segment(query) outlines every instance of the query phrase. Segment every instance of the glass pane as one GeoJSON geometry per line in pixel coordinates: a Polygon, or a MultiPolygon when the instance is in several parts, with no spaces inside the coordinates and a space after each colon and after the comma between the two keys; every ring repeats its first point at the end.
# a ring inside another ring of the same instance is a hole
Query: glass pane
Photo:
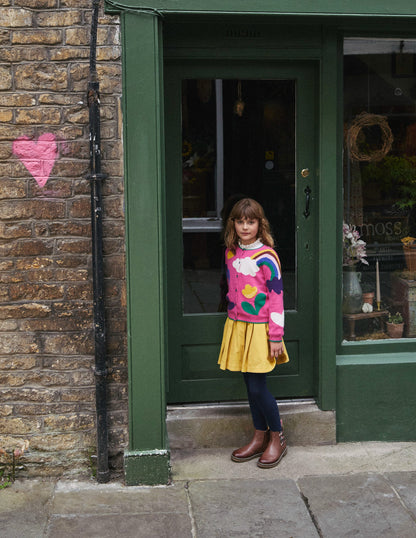
{"type": "Polygon", "coordinates": [[[404,318],[404,337],[416,336],[416,265],[413,259],[416,253],[412,246],[416,232],[416,100],[415,67],[416,41],[401,39],[360,39],[345,39],[344,48],[344,259],[343,301],[344,338],[348,340],[370,340],[391,338],[388,317],[399,313],[397,322],[404,318]],[[366,248],[366,256],[363,264],[357,249],[366,248]],[[357,245],[358,235],[365,244],[357,245]]]}
{"type": "Polygon", "coordinates": [[[243,196],[253,197],[262,204],[273,228],[276,246],[282,262],[285,284],[285,309],[296,309],[295,176],[295,80],[213,80],[192,79],[182,81],[182,154],[184,267],[183,304],[184,313],[199,313],[225,311],[223,278],[222,217],[226,217],[233,204],[243,196]]]}

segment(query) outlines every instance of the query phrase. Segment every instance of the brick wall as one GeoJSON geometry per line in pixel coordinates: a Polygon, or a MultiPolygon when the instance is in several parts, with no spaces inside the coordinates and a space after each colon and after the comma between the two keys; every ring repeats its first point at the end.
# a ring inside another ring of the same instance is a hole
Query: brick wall
{"type": "MultiPolygon", "coordinates": [[[[90,213],[89,157],[88,108],[86,104],[92,3],[79,0],[0,0],[0,376],[0,447],[13,447],[20,439],[30,439],[30,449],[25,458],[27,475],[47,475],[89,472],[90,453],[95,454],[95,410],[94,347],[92,324],[92,293],[90,213]]],[[[120,101],[121,73],[118,18],[104,15],[101,10],[98,29],[97,68],[101,89],[102,153],[103,172],[109,175],[103,186],[105,279],[109,380],[110,465],[115,468],[121,468],[121,455],[127,441],[126,297],[125,282],[122,146],[120,101]]]]}

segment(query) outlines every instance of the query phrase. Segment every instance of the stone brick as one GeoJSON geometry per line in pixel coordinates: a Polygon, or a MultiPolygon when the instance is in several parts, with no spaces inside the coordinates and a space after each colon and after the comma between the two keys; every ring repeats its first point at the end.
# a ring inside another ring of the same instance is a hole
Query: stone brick
{"type": "Polygon", "coordinates": [[[58,355],[58,354],[65,355],[89,355],[93,354],[93,339],[91,331],[86,331],[82,334],[40,334],[39,339],[42,343],[42,353],[58,355]]]}
{"type": "Polygon", "coordinates": [[[97,33],[97,43],[100,47],[100,45],[109,45],[116,46],[121,44],[120,39],[120,32],[119,25],[113,26],[109,26],[105,25],[98,28],[97,33]]]}
{"type": "Polygon", "coordinates": [[[97,61],[114,61],[120,59],[121,55],[121,51],[119,47],[115,46],[108,46],[106,47],[102,46],[97,48],[97,61]]]}
{"type": "Polygon", "coordinates": [[[7,320],[5,321],[0,321],[0,331],[3,332],[10,332],[18,330],[18,325],[16,321],[12,320],[7,320]]]}
{"type": "Polygon", "coordinates": [[[37,353],[39,352],[39,348],[38,344],[34,341],[33,335],[24,334],[20,333],[0,333],[0,347],[2,355],[13,354],[26,354],[37,353]]]}
{"type": "Polygon", "coordinates": [[[71,218],[86,218],[90,217],[91,213],[91,201],[90,197],[86,198],[79,198],[73,201],[70,205],[69,210],[69,214],[71,218]]]}
{"type": "Polygon", "coordinates": [[[106,198],[104,208],[106,217],[117,218],[124,218],[123,198],[119,197],[113,197],[109,198],[106,198]]]}
{"type": "Polygon", "coordinates": [[[2,260],[4,261],[0,261],[0,271],[6,271],[13,268],[14,266],[14,262],[11,260],[2,260]]]}
{"type": "Polygon", "coordinates": [[[56,413],[60,414],[65,413],[73,413],[78,411],[79,405],[75,403],[65,403],[59,402],[55,404],[53,403],[31,403],[33,402],[25,403],[19,403],[14,404],[14,416],[24,416],[31,415],[38,416],[47,415],[51,413],[56,413]]]}
{"type": "Polygon", "coordinates": [[[4,417],[9,416],[13,413],[13,407],[9,405],[0,405],[0,416],[4,417]]]}
{"type": "Polygon", "coordinates": [[[29,370],[34,368],[38,366],[38,361],[36,357],[32,355],[28,355],[26,356],[18,356],[4,357],[0,357],[0,370],[29,370]]]}
{"type": "Polygon", "coordinates": [[[13,118],[13,113],[11,110],[5,109],[0,109],[0,122],[6,123],[7,122],[11,122],[13,118]]]}
{"type": "Polygon", "coordinates": [[[21,270],[36,269],[50,266],[54,263],[54,259],[47,257],[35,257],[37,258],[18,260],[16,262],[16,268],[21,270]]]}
{"type": "Polygon", "coordinates": [[[0,186],[0,199],[11,199],[22,198],[26,197],[27,184],[26,180],[22,180],[8,179],[3,177],[0,186]]]}
{"type": "Polygon", "coordinates": [[[12,149],[10,143],[6,142],[1,142],[0,145],[0,160],[4,160],[5,161],[9,159],[12,155],[12,149]]]}
{"type": "Polygon", "coordinates": [[[59,125],[61,121],[61,110],[57,108],[45,107],[37,107],[39,108],[29,109],[30,108],[16,110],[16,116],[15,120],[17,124],[23,124],[25,125],[36,124],[59,125]]]}
{"type": "Polygon", "coordinates": [[[12,44],[31,44],[52,45],[58,44],[62,42],[63,35],[62,30],[53,29],[55,30],[47,30],[38,28],[34,30],[16,31],[12,32],[11,36],[11,40],[12,44]]]}
{"type": "Polygon", "coordinates": [[[67,69],[66,66],[44,63],[40,63],[38,64],[31,64],[16,67],[15,76],[15,81],[16,89],[33,91],[38,90],[44,90],[58,91],[67,89],[68,85],[67,69]]]}
{"type": "Polygon", "coordinates": [[[31,436],[31,443],[30,447],[32,450],[52,452],[53,451],[66,451],[79,448],[82,444],[80,443],[81,439],[79,433],[59,433],[57,434],[43,433],[41,434],[31,436]]]}
{"type": "Polygon", "coordinates": [[[9,28],[26,27],[32,27],[32,15],[31,11],[25,9],[17,8],[0,8],[0,20],[2,21],[2,25],[9,28]]]}
{"type": "Polygon", "coordinates": [[[9,296],[11,301],[27,300],[31,301],[42,300],[47,300],[62,299],[65,295],[65,288],[63,285],[53,284],[30,284],[21,283],[17,284],[9,284],[9,296]]]}
{"type": "Polygon", "coordinates": [[[86,161],[84,162],[80,160],[67,160],[61,159],[56,162],[53,171],[55,176],[72,178],[80,177],[84,177],[88,174],[89,162],[86,161]]]}
{"type": "Polygon", "coordinates": [[[56,389],[32,388],[8,388],[4,387],[6,388],[2,388],[2,400],[10,402],[25,401],[32,402],[49,403],[59,401],[61,398],[61,392],[56,389]]]}
{"type": "Polygon", "coordinates": [[[74,269],[52,268],[42,269],[34,270],[26,274],[27,280],[29,282],[59,282],[80,281],[84,281],[88,280],[89,276],[89,271],[86,269],[74,269]]]}
{"type": "MultiPolygon", "coordinates": [[[[84,129],[81,127],[72,125],[70,126],[65,126],[60,129],[57,133],[57,136],[61,138],[63,140],[72,140],[80,138],[84,136],[84,129]]],[[[0,132],[0,139],[1,137],[1,130],[0,132]]]]}
{"type": "Polygon", "coordinates": [[[58,240],[56,244],[57,253],[72,253],[76,254],[83,253],[91,253],[91,239],[67,239],[65,240],[58,240]]]}
{"type": "Polygon", "coordinates": [[[90,222],[69,221],[52,223],[51,223],[49,227],[51,237],[52,236],[74,236],[89,237],[91,234],[91,226],[90,222]]]}
{"type": "Polygon", "coordinates": [[[89,262],[88,259],[87,255],[82,256],[78,256],[72,255],[71,256],[67,256],[63,258],[56,259],[56,261],[55,262],[57,266],[64,267],[74,267],[87,266],[89,262]]]}
{"type": "Polygon", "coordinates": [[[64,415],[56,415],[48,416],[44,418],[44,426],[45,430],[66,431],[82,430],[86,429],[93,428],[95,424],[94,417],[90,414],[87,415],[79,413],[80,414],[64,415]]]}
{"type": "Polygon", "coordinates": [[[14,0],[14,5],[17,6],[30,8],[37,9],[51,9],[57,7],[57,0],[14,0]]]}
{"type": "Polygon", "coordinates": [[[47,49],[40,46],[36,47],[32,47],[12,45],[14,46],[10,48],[4,48],[2,51],[2,55],[3,61],[14,63],[22,62],[27,61],[36,61],[41,62],[48,59],[48,54],[47,49]]]}
{"type": "Polygon", "coordinates": [[[92,283],[84,283],[86,284],[68,285],[66,287],[66,298],[70,300],[81,300],[79,299],[88,300],[92,300],[92,283]]]}
{"type": "MultiPolygon", "coordinates": [[[[6,124],[0,125],[0,140],[7,140],[14,141],[17,137],[22,136],[30,136],[34,134],[34,131],[32,134],[31,130],[26,127],[10,125],[6,124]]],[[[1,71],[0,67],[0,91],[1,89],[1,71]]],[[[1,98],[1,93],[0,96],[1,98]]]]}
{"type": "Polygon", "coordinates": [[[0,44],[9,44],[10,42],[10,34],[9,30],[4,28],[0,28],[0,44]]]}
{"type": "Polygon", "coordinates": [[[65,120],[71,123],[75,123],[88,124],[89,120],[89,111],[86,105],[83,109],[79,109],[79,107],[76,109],[67,109],[65,112],[65,120]]]}
{"type": "Polygon", "coordinates": [[[30,185],[29,195],[34,197],[38,197],[43,196],[50,198],[68,198],[72,196],[72,180],[62,179],[49,178],[48,182],[44,187],[40,187],[36,182],[31,182],[30,185]]]}
{"type": "Polygon", "coordinates": [[[39,27],[56,27],[71,26],[81,23],[81,18],[82,12],[79,10],[63,10],[61,9],[48,12],[41,12],[36,15],[36,21],[39,27]]]}
{"type": "Polygon", "coordinates": [[[61,400],[64,402],[80,402],[87,403],[85,402],[91,403],[95,401],[95,391],[90,388],[76,388],[72,387],[69,389],[62,389],[61,393],[61,400]]]}
{"type": "Polygon", "coordinates": [[[7,435],[20,435],[27,434],[32,432],[39,431],[41,427],[41,421],[36,419],[30,418],[6,417],[8,418],[0,418],[0,431],[9,433],[7,435]]]}
{"type": "Polygon", "coordinates": [[[6,93],[2,93],[0,96],[0,106],[16,107],[33,106],[37,103],[33,96],[28,94],[6,93]]]}
{"type": "Polygon", "coordinates": [[[24,240],[16,241],[10,245],[9,255],[18,257],[19,256],[35,256],[53,253],[54,246],[52,241],[47,241],[31,239],[32,240],[24,240]]]}
{"type": "Polygon", "coordinates": [[[76,28],[69,28],[65,30],[65,39],[66,45],[80,46],[84,45],[85,46],[89,46],[90,42],[90,33],[88,28],[82,27],[78,27],[76,28]]]}
{"type": "Polygon", "coordinates": [[[0,213],[3,220],[20,219],[29,219],[42,217],[42,219],[47,219],[49,220],[63,218],[65,215],[65,203],[58,201],[30,200],[20,201],[16,201],[0,201],[0,213]]]}
{"type": "MultiPolygon", "coordinates": [[[[60,105],[72,105],[79,104],[80,100],[83,104],[83,100],[86,94],[77,94],[73,93],[69,94],[43,93],[38,95],[39,104],[60,105]]],[[[66,153],[62,149],[61,147],[61,153],[66,153]]],[[[66,144],[65,140],[61,141],[66,144]]]]}
{"type": "Polygon", "coordinates": [[[97,71],[100,82],[100,91],[103,93],[121,93],[122,88],[121,83],[121,66],[117,65],[97,65],[97,71]]]}
{"type": "Polygon", "coordinates": [[[12,77],[11,68],[9,67],[0,66],[0,90],[10,90],[12,87],[12,77]]]}
{"type": "Polygon", "coordinates": [[[85,48],[75,47],[67,47],[63,48],[55,49],[50,52],[50,57],[51,61],[64,61],[84,59],[89,59],[90,54],[89,49],[85,48]]]}
{"type": "Polygon", "coordinates": [[[60,356],[48,357],[48,356],[43,358],[43,367],[48,369],[57,370],[68,370],[89,369],[92,367],[93,361],[92,357],[84,357],[80,356],[74,357],[66,357],[60,356]]]}
{"type": "Polygon", "coordinates": [[[14,319],[37,318],[43,318],[49,315],[51,311],[51,307],[48,305],[37,303],[27,303],[22,304],[10,305],[0,305],[0,319],[7,319],[11,318],[14,319]]]}

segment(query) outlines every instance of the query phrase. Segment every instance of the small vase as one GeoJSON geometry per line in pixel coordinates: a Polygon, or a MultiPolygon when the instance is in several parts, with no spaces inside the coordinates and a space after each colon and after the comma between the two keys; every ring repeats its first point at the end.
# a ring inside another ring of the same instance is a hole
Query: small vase
{"type": "Polygon", "coordinates": [[[356,270],[356,265],[344,266],[343,279],[343,313],[348,314],[359,313],[361,310],[363,302],[361,285],[359,279],[359,274],[356,270]]]}

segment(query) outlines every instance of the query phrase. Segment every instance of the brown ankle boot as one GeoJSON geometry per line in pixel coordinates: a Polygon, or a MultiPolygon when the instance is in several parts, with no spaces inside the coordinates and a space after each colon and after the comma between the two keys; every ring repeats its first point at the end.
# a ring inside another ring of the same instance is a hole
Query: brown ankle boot
{"type": "Polygon", "coordinates": [[[257,465],[262,468],[271,468],[277,466],[281,459],[286,455],[287,451],[286,440],[284,436],[283,432],[278,432],[270,431],[270,441],[268,446],[259,460],[257,465]]]}
{"type": "Polygon", "coordinates": [[[237,462],[243,462],[248,461],[252,459],[261,455],[267,447],[269,442],[269,430],[266,431],[256,430],[250,443],[238,449],[234,450],[231,456],[232,461],[237,462]]]}

